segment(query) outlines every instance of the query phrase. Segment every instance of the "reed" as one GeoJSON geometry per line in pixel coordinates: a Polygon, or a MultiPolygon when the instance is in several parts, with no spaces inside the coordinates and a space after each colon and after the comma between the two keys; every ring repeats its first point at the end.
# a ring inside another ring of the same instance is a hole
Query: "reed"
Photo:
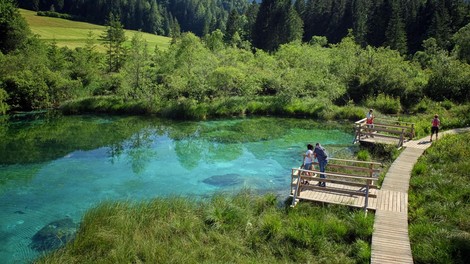
{"type": "Polygon", "coordinates": [[[275,195],[271,194],[260,196],[254,195],[247,189],[235,195],[218,194],[206,200],[197,200],[180,197],[160,198],[143,202],[105,202],[88,211],[84,217],[76,239],[65,247],[40,258],[35,263],[88,263],[92,262],[109,263],[285,263],[297,262],[306,263],[365,263],[369,262],[373,218],[371,214],[365,217],[362,211],[339,206],[322,206],[303,202],[293,209],[288,206],[289,202],[281,203],[275,195]]]}

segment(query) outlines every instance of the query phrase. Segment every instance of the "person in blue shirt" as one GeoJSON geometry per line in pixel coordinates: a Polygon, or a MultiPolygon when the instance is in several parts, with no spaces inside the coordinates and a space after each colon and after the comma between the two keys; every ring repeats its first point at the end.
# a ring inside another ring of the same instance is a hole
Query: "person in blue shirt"
{"type": "MultiPolygon", "coordinates": [[[[316,143],[314,150],[314,158],[316,158],[319,164],[319,166],[320,172],[324,172],[328,162],[328,156],[326,150],[318,143],[316,143]]],[[[318,185],[322,187],[326,187],[326,183],[324,182],[319,182],[319,184],[318,185]]],[[[320,174],[320,178],[326,178],[325,174],[320,174]]]]}

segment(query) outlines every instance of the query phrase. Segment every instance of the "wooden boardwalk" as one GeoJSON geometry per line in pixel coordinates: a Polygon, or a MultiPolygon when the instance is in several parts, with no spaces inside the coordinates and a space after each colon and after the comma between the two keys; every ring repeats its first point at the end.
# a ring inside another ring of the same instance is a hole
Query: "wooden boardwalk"
{"type": "MultiPolygon", "coordinates": [[[[411,171],[417,160],[431,144],[428,140],[428,136],[423,139],[407,141],[402,145],[406,148],[393,163],[389,169],[384,179],[382,186],[377,195],[377,202],[372,241],[371,264],[395,263],[413,263],[408,231],[408,196],[409,182],[411,175],[411,171]]],[[[465,132],[470,132],[468,128],[446,131],[440,135],[465,132]]]]}
{"type": "MultiPolygon", "coordinates": [[[[391,164],[382,184],[381,189],[371,188],[369,192],[367,204],[364,195],[354,195],[363,191],[363,187],[356,187],[343,184],[338,184],[329,179],[321,180],[326,182],[328,187],[324,188],[314,186],[319,181],[315,177],[308,185],[296,184],[299,178],[295,179],[295,170],[293,170],[291,187],[294,204],[299,200],[306,200],[336,204],[341,204],[375,211],[374,229],[372,237],[371,264],[404,263],[413,263],[408,230],[408,191],[412,168],[418,159],[431,144],[427,135],[424,139],[416,140],[403,140],[401,147],[405,148],[396,160],[391,164]],[[300,192],[295,192],[296,185],[300,192]],[[368,208],[363,208],[366,203],[368,208]]],[[[378,137],[369,138],[365,139],[359,135],[356,141],[366,141],[370,143],[385,143],[386,140],[395,145],[396,139],[389,140],[378,137]]],[[[460,128],[439,133],[441,137],[450,134],[470,132],[470,128],[460,128]]]]}
{"type": "MultiPolygon", "coordinates": [[[[323,203],[338,204],[352,206],[350,207],[364,208],[365,200],[365,196],[359,195],[349,194],[343,193],[339,191],[335,192],[335,190],[344,190],[359,191],[364,189],[350,186],[346,186],[342,184],[328,183],[328,188],[318,187],[310,187],[307,189],[301,190],[300,194],[296,198],[300,200],[305,200],[323,203]]],[[[371,189],[367,208],[369,210],[375,210],[377,205],[377,189],[371,189]]]]}

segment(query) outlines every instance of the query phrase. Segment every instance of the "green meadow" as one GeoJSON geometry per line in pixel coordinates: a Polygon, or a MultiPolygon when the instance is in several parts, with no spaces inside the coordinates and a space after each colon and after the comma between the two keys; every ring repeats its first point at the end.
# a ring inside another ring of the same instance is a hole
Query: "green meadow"
{"type": "MultiPolygon", "coordinates": [[[[26,20],[33,33],[39,35],[40,39],[47,41],[55,41],[58,46],[62,47],[66,46],[71,49],[85,46],[90,31],[97,44],[101,43],[99,39],[106,28],[107,27],[94,24],[44,16],[38,16],[35,11],[20,9],[20,13],[26,20]]],[[[147,42],[150,49],[153,50],[156,45],[162,50],[166,50],[170,44],[170,38],[142,32],[142,36],[147,42]]],[[[132,36],[138,32],[134,30],[124,30],[127,38],[127,44],[129,44],[132,36]]],[[[105,51],[103,46],[97,45],[97,51],[105,51]]]]}

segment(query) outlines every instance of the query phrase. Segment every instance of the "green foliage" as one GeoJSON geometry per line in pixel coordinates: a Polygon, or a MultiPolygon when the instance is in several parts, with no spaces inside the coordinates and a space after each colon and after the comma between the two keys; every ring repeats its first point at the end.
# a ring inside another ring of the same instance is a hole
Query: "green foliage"
{"type": "Polygon", "coordinates": [[[368,98],[366,101],[365,105],[366,105],[371,108],[375,109],[385,114],[398,114],[401,110],[401,106],[399,98],[394,98],[390,96],[383,94],[379,94],[377,97],[373,98],[368,98]]]}
{"type": "Polygon", "coordinates": [[[123,48],[123,44],[126,40],[125,33],[119,17],[117,17],[112,13],[110,13],[108,18],[107,25],[106,29],[101,36],[101,40],[103,41],[103,45],[106,47],[108,70],[108,72],[118,72],[123,65],[124,61],[125,53],[125,49],[123,48]]]}
{"type": "Polygon", "coordinates": [[[0,0],[0,52],[5,54],[23,47],[26,43],[31,34],[29,27],[24,19],[17,10],[15,1],[11,0],[0,0]]]}
{"type": "Polygon", "coordinates": [[[367,150],[363,149],[361,150],[357,153],[357,159],[361,161],[370,161],[371,157],[370,159],[370,154],[367,150]]]}
{"type": "MultiPolygon", "coordinates": [[[[327,46],[326,37],[312,37],[313,43],[307,44],[296,41],[280,45],[271,54],[260,50],[250,51],[235,45],[224,45],[222,32],[216,30],[206,36],[203,41],[190,32],[175,38],[169,50],[156,49],[152,54],[142,34],[135,34],[129,45],[121,43],[118,51],[104,55],[94,51],[93,37],[90,32],[86,47],[72,50],[54,44],[45,47],[33,39],[19,52],[5,55],[0,59],[8,66],[0,69],[0,85],[8,94],[7,103],[12,110],[55,107],[67,100],[92,96],[113,95],[121,97],[129,107],[118,106],[99,110],[103,112],[128,110],[140,112],[150,112],[169,117],[207,118],[213,116],[225,116],[251,114],[268,114],[315,117],[327,120],[338,119],[357,120],[363,116],[360,108],[353,106],[368,104],[384,113],[399,114],[404,112],[427,113],[426,100],[422,100],[425,92],[429,98],[445,102],[444,109],[453,109],[455,102],[467,102],[468,65],[450,57],[431,39],[425,42],[425,52],[415,57],[416,61],[408,61],[396,51],[386,48],[361,47],[351,34],[337,44],[327,46]],[[449,86],[453,93],[446,93],[449,86]]],[[[106,35],[114,28],[120,32],[123,28],[116,16],[111,18],[106,35]]],[[[281,3],[273,3],[279,12],[288,14],[292,10],[281,3]]],[[[238,21],[243,24],[248,17],[240,16],[238,21]]],[[[457,125],[457,119],[453,118],[447,124],[457,125]]],[[[327,8],[329,4],[320,4],[319,9],[327,8]]],[[[313,7],[304,6],[306,11],[313,7]]],[[[428,126],[423,126],[422,133],[428,126]]],[[[276,17],[274,23],[281,18],[276,17]]]]}
{"type": "Polygon", "coordinates": [[[0,88],[0,114],[6,114],[6,113],[9,109],[9,105],[7,103],[8,95],[6,91],[0,88]]]}
{"type": "Polygon", "coordinates": [[[258,48],[269,51],[275,51],[280,45],[301,39],[303,32],[303,22],[300,18],[299,15],[292,5],[291,1],[281,0],[273,1],[275,0],[266,0],[261,2],[252,33],[253,45],[258,48]]]}
{"type": "Polygon", "coordinates": [[[337,108],[334,113],[334,119],[347,120],[354,121],[354,122],[364,118],[364,109],[361,107],[355,106],[352,104],[347,104],[347,105],[340,107],[337,108]]]}
{"type": "Polygon", "coordinates": [[[160,110],[161,105],[155,103],[147,100],[139,101],[125,101],[123,98],[114,96],[95,96],[93,97],[89,97],[83,98],[76,100],[71,100],[66,102],[61,105],[60,109],[63,113],[68,114],[93,113],[123,114],[133,114],[137,115],[142,114],[149,114],[154,113],[160,110]]]}
{"type": "Polygon", "coordinates": [[[390,162],[392,161],[398,156],[399,152],[396,147],[395,145],[378,143],[379,144],[374,144],[368,145],[367,149],[368,153],[374,157],[373,160],[381,160],[384,162],[390,162]]]}
{"type": "Polygon", "coordinates": [[[425,94],[432,99],[439,101],[442,101],[446,99],[458,102],[468,102],[470,99],[470,65],[449,57],[446,57],[433,67],[433,72],[425,89],[425,94]]]}
{"type": "MultiPolygon", "coordinates": [[[[360,55],[355,57],[354,65],[350,65],[350,69],[344,75],[348,83],[348,96],[357,103],[364,101],[367,97],[375,97],[382,94],[396,98],[400,98],[403,105],[409,107],[417,103],[422,96],[421,90],[426,81],[426,75],[417,65],[406,61],[398,52],[388,49],[381,48],[375,49],[369,47],[355,52],[360,55]]],[[[344,48],[351,49],[352,47],[344,45],[340,45],[339,48],[344,48]]],[[[354,53],[354,49],[348,52],[344,51],[346,56],[349,54],[354,53]]]]}
{"type": "Polygon", "coordinates": [[[470,239],[468,235],[470,229],[470,222],[466,216],[470,213],[470,209],[468,205],[470,190],[468,177],[470,150],[467,143],[470,138],[470,133],[460,135],[446,136],[434,143],[419,160],[413,169],[410,184],[409,215],[410,227],[410,238],[414,262],[420,263],[467,263],[470,259],[469,251],[470,239]]]}
{"type": "Polygon", "coordinates": [[[75,19],[75,17],[71,15],[62,13],[60,13],[53,11],[38,11],[37,14],[39,16],[43,16],[59,18],[71,20],[75,19]]]}
{"type": "Polygon", "coordinates": [[[42,257],[36,263],[72,262],[78,259],[83,262],[116,262],[125,263],[135,261],[166,263],[220,262],[229,263],[253,263],[266,262],[275,263],[310,262],[362,263],[370,252],[373,219],[371,215],[365,217],[362,211],[351,211],[344,207],[322,207],[302,202],[294,209],[277,207],[279,203],[274,194],[257,196],[248,191],[243,191],[234,196],[220,194],[203,201],[196,201],[188,198],[174,197],[138,203],[118,202],[105,202],[87,212],[80,227],[76,240],[61,250],[42,257]]]}
{"type": "Polygon", "coordinates": [[[459,30],[453,37],[453,39],[456,45],[455,49],[458,55],[458,58],[468,64],[470,64],[470,23],[460,29],[459,30]]]}
{"type": "Polygon", "coordinates": [[[150,56],[148,52],[147,42],[143,38],[141,33],[136,33],[131,40],[131,46],[128,51],[128,55],[126,58],[126,62],[123,68],[123,81],[122,86],[118,87],[116,93],[126,99],[139,100],[150,100],[155,96],[155,92],[153,91],[154,85],[152,82],[152,78],[153,72],[152,72],[150,56]]]}

